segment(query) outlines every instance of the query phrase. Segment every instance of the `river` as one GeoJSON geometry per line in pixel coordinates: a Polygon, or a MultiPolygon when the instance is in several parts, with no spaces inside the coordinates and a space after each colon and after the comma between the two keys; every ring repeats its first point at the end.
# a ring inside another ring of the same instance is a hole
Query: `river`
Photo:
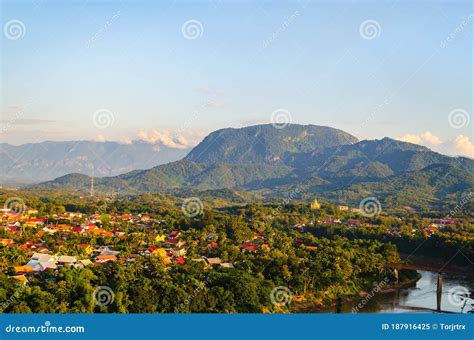
{"type": "MultiPolygon", "coordinates": [[[[404,288],[388,293],[377,293],[371,298],[365,298],[366,303],[363,307],[359,309],[359,313],[429,313],[436,308],[436,299],[437,273],[425,271],[418,271],[422,276],[413,287],[404,288]]],[[[474,281],[465,275],[459,274],[443,274],[443,287],[441,305],[442,311],[460,313],[462,309],[465,299],[460,297],[469,292],[474,292],[474,281]]],[[[343,304],[342,309],[342,313],[351,313],[353,308],[359,304],[364,299],[360,298],[343,304]]],[[[468,299],[463,311],[464,314],[473,309],[474,299],[468,299]]],[[[327,309],[321,312],[334,312],[334,307],[330,310],[327,309]]]]}

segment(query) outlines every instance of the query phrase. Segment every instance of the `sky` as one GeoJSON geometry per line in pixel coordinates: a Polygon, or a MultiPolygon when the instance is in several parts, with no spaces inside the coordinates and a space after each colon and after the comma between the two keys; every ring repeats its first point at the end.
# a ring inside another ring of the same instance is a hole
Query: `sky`
{"type": "Polygon", "coordinates": [[[323,125],[342,129],[361,139],[379,139],[386,136],[425,145],[443,153],[474,157],[472,110],[473,106],[473,58],[472,54],[474,14],[471,1],[360,1],[92,1],[3,0],[1,10],[1,120],[0,141],[15,144],[53,140],[113,140],[126,143],[139,139],[179,148],[194,146],[208,133],[218,129],[276,122],[323,125]]]}

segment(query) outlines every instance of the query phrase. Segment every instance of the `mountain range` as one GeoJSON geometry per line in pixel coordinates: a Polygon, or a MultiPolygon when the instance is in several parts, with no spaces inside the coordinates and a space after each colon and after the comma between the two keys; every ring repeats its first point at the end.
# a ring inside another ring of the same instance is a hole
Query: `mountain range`
{"type": "Polygon", "coordinates": [[[137,169],[143,169],[178,160],[185,156],[190,150],[170,148],[163,145],[153,144],[141,141],[137,141],[127,144],[115,142],[73,141],[58,142],[54,141],[24,144],[18,146],[0,142],[0,183],[9,184],[21,183],[25,184],[41,182],[54,179],[61,176],[72,173],[79,173],[97,176],[114,176],[137,169]]]}
{"type": "MultiPolygon", "coordinates": [[[[143,192],[161,192],[175,194],[189,194],[212,190],[228,190],[250,193],[271,199],[287,197],[293,192],[298,192],[298,198],[309,199],[315,195],[342,203],[355,204],[365,197],[376,196],[385,204],[418,208],[437,208],[458,201],[472,190],[474,182],[473,172],[474,160],[463,157],[449,157],[432,151],[425,147],[388,138],[360,141],[355,137],[343,131],[329,127],[310,125],[291,125],[281,128],[268,124],[235,129],[223,129],[211,133],[182,159],[145,170],[136,170],[116,176],[95,178],[95,189],[104,192],[138,193],[143,192]]],[[[30,187],[34,189],[56,189],[87,192],[92,179],[84,174],[74,173],[30,187]]]]}

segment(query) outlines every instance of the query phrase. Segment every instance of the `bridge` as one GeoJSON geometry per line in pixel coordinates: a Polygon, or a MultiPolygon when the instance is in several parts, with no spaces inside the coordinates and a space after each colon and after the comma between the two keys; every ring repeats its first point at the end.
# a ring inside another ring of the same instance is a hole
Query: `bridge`
{"type": "Polygon", "coordinates": [[[429,265],[423,264],[387,264],[386,267],[389,268],[400,270],[404,269],[409,270],[417,270],[434,272],[439,273],[459,273],[459,269],[446,266],[429,265]]]}
{"type": "MultiPolygon", "coordinates": [[[[417,270],[435,272],[438,274],[437,279],[437,288],[436,290],[437,306],[436,310],[432,310],[438,312],[442,312],[441,307],[442,289],[443,277],[443,273],[459,273],[459,268],[453,268],[445,265],[429,264],[391,264],[387,264],[385,268],[390,268],[394,270],[394,277],[395,275],[397,286],[399,282],[399,270],[417,270]]],[[[472,271],[466,273],[473,275],[472,271]]]]}

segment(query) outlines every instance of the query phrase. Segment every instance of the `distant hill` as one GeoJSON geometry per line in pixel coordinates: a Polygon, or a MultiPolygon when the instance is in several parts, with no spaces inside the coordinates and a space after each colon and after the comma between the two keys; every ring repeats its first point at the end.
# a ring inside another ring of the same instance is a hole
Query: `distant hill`
{"type": "MultiPolygon", "coordinates": [[[[308,199],[316,194],[342,203],[354,203],[367,196],[376,195],[389,205],[411,205],[422,208],[439,206],[445,200],[455,201],[473,187],[474,160],[461,157],[455,158],[439,154],[425,147],[388,138],[362,141],[340,130],[312,125],[291,125],[280,130],[270,125],[260,125],[237,129],[224,129],[211,133],[182,160],[165,164],[146,170],[133,171],[125,174],[95,179],[95,189],[106,192],[117,191],[126,193],[151,192],[178,193],[199,191],[214,192],[239,200],[244,191],[255,197],[288,197],[289,193],[297,189],[301,198],[308,199]],[[235,191],[216,191],[230,188],[235,191]]],[[[90,177],[71,174],[35,186],[35,188],[58,188],[85,191],[90,187],[90,177]]]]}
{"type": "Polygon", "coordinates": [[[47,141],[48,142],[24,144],[17,146],[4,143],[0,143],[0,183],[32,183],[50,180],[74,172],[90,175],[94,172],[94,176],[113,176],[137,169],[147,169],[162,164],[178,160],[185,156],[189,150],[172,149],[165,146],[138,141],[128,144],[124,144],[116,142],[72,141],[61,142],[47,141]]]}
{"type": "MultiPolygon", "coordinates": [[[[419,209],[430,209],[449,210],[455,207],[464,198],[469,196],[474,187],[474,174],[457,167],[445,164],[434,164],[420,170],[407,172],[401,175],[395,175],[380,179],[355,179],[350,182],[333,180],[332,182],[319,180],[315,177],[311,177],[300,182],[276,187],[272,189],[262,188],[253,192],[275,199],[286,196],[297,189],[299,194],[297,198],[308,201],[316,196],[332,201],[357,207],[362,198],[374,196],[386,207],[411,207],[419,209]]],[[[467,210],[472,209],[474,202],[469,201],[463,209],[467,210]]]]}
{"type": "MultiPolygon", "coordinates": [[[[449,210],[459,204],[459,198],[468,196],[474,187],[474,177],[472,172],[468,172],[454,166],[445,164],[435,164],[426,167],[419,171],[412,171],[382,182],[362,183],[351,186],[344,190],[363,193],[368,192],[378,197],[389,205],[417,206],[434,207],[441,209],[449,207],[449,210]]],[[[468,202],[472,208],[473,202],[468,202]]],[[[469,210],[468,205],[464,209],[469,210]]],[[[346,193],[341,192],[342,196],[346,193]]]]}
{"type": "Polygon", "coordinates": [[[450,157],[432,151],[425,147],[388,138],[384,138],[380,140],[367,140],[351,145],[345,145],[339,148],[330,148],[320,152],[297,155],[291,163],[292,166],[302,170],[298,173],[304,177],[312,177],[316,175],[330,181],[355,182],[366,180],[375,180],[422,169],[433,164],[444,164],[454,166],[468,172],[474,171],[474,161],[464,157],[450,157]]]}

